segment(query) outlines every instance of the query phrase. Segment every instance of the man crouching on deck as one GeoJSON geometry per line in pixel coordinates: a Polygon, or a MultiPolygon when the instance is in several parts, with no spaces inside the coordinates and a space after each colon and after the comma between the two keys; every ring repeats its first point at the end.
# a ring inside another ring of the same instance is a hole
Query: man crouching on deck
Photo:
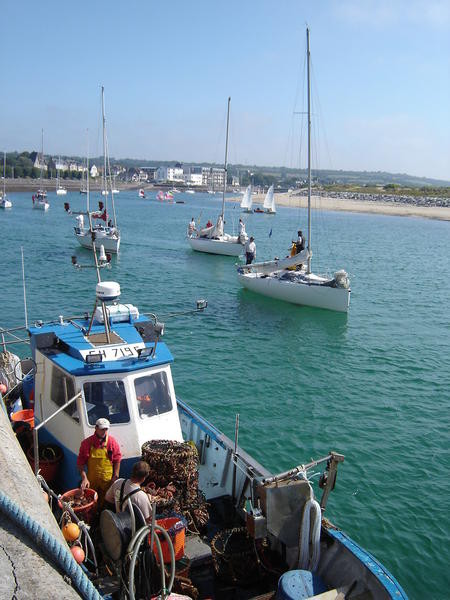
{"type": "Polygon", "coordinates": [[[105,494],[110,485],[118,478],[122,456],[118,442],[112,436],[108,434],[110,423],[106,418],[101,418],[96,421],[94,434],[82,441],[78,455],[77,464],[81,477],[81,489],[92,488],[97,491],[99,498],[98,505],[101,510],[103,503],[105,494]],[[87,465],[87,473],[85,468],[87,465]]]}

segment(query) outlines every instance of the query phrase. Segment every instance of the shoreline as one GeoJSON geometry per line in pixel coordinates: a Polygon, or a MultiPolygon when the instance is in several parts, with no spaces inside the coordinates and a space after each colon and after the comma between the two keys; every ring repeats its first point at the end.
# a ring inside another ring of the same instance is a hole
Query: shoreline
{"type": "MultiPolygon", "coordinates": [[[[368,201],[355,200],[325,196],[318,196],[312,195],[312,208],[330,211],[342,211],[395,216],[428,218],[437,220],[450,221],[450,207],[428,206],[420,206],[413,204],[397,204],[392,202],[367,200],[368,201]]],[[[275,193],[275,202],[277,206],[281,206],[293,208],[307,208],[307,196],[294,196],[287,193],[275,193]]],[[[253,204],[262,205],[264,198],[264,194],[258,194],[253,196],[253,204]]],[[[235,196],[234,201],[240,200],[241,196],[235,196]]]]}

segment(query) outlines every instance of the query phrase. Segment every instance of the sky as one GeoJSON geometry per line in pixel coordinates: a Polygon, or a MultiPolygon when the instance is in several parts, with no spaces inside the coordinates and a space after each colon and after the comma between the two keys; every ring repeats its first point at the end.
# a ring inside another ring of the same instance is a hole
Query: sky
{"type": "Polygon", "coordinates": [[[88,130],[90,156],[102,155],[100,87],[104,85],[108,141],[111,157],[190,162],[224,162],[227,97],[231,97],[229,161],[235,164],[305,167],[304,102],[306,26],[310,27],[313,109],[313,168],[400,173],[450,180],[450,1],[444,0],[249,0],[242,2],[130,0],[124,4],[113,0],[80,0],[75,3],[49,1],[3,0],[1,13],[0,60],[2,88],[0,96],[0,151],[39,150],[44,128],[44,153],[85,156],[88,130]]]}

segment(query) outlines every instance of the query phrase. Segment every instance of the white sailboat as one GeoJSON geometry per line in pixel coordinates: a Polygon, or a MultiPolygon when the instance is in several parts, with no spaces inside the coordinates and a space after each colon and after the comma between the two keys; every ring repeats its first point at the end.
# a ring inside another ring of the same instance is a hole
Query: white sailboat
{"type": "Polygon", "coordinates": [[[272,184],[269,188],[265,197],[263,205],[264,213],[269,214],[276,214],[276,209],[274,195],[274,185],[272,184]]]}
{"type": "Polygon", "coordinates": [[[251,213],[252,211],[252,187],[250,184],[246,189],[243,196],[240,206],[243,212],[251,213]]]}
{"type": "Polygon", "coordinates": [[[308,104],[308,245],[306,249],[295,255],[286,259],[270,261],[238,267],[237,274],[240,283],[248,289],[266,296],[296,304],[322,308],[342,312],[348,312],[350,300],[350,283],[346,272],[342,270],[336,272],[332,278],[311,273],[311,259],[312,255],[311,246],[311,101],[310,66],[309,29],[307,29],[307,74],[308,88],[307,92],[308,104]]]}
{"type": "Polygon", "coordinates": [[[3,190],[0,194],[0,208],[6,209],[11,208],[12,208],[12,202],[7,198],[6,193],[6,152],[4,152],[3,171],[3,190]]]}
{"type": "Polygon", "coordinates": [[[111,253],[118,253],[119,251],[121,238],[117,223],[114,200],[114,193],[112,182],[106,134],[106,122],[104,100],[104,88],[102,85],[102,113],[103,135],[104,169],[104,175],[102,179],[103,187],[102,194],[107,197],[111,193],[111,203],[113,215],[109,220],[107,204],[105,199],[105,205],[100,200],[99,205],[99,210],[95,212],[90,212],[89,189],[89,184],[87,187],[87,213],[90,213],[92,219],[104,220],[105,225],[96,225],[91,228],[84,226],[84,219],[82,214],[78,216],[75,231],[76,237],[81,246],[91,249],[93,245],[92,237],[94,233],[98,243],[104,246],[105,251],[111,253]]]}
{"type": "MultiPolygon", "coordinates": [[[[57,174],[56,193],[58,195],[65,195],[67,194],[67,190],[61,184],[60,171],[61,170],[57,168],[56,170],[57,174]]],[[[59,156],[59,164],[61,164],[61,160],[59,156]]]]}
{"type": "Polygon", "coordinates": [[[224,167],[224,180],[222,204],[222,209],[217,221],[216,225],[209,226],[192,233],[188,238],[190,244],[193,250],[206,253],[233,256],[240,256],[243,252],[245,243],[247,239],[247,235],[243,236],[238,236],[230,235],[224,232],[224,218],[225,196],[227,181],[227,163],[228,141],[229,122],[230,104],[231,98],[228,98],[226,139],[224,167]]]}
{"type": "Polygon", "coordinates": [[[46,211],[49,209],[50,205],[47,199],[47,192],[43,188],[42,180],[43,176],[43,164],[44,160],[43,145],[43,128],[41,134],[41,148],[40,169],[39,188],[36,194],[32,195],[33,205],[33,209],[36,209],[46,211]]]}

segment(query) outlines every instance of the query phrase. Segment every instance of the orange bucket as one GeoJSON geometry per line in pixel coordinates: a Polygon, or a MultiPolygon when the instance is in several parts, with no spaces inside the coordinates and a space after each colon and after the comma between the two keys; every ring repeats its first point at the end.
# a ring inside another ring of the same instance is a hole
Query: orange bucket
{"type": "Polygon", "coordinates": [[[96,491],[91,488],[87,488],[83,491],[79,488],[70,490],[62,494],[58,503],[60,508],[63,509],[61,502],[61,500],[68,503],[70,502],[71,508],[79,519],[84,521],[89,524],[96,512],[97,507],[98,495],[96,491]],[[89,502],[78,506],[76,505],[77,501],[83,494],[86,499],[89,499],[89,502]]]}
{"type": "MultiPolygon", "coordinates": [[[[185,519],[179,516],[178,516],[155,520],[156,524],[165,529],[168,533],[172,542],[175,556],[175,560],[179,560],[184,554],[186,523],[185,519]]],[[[171,559],[169,546],[166,540],[160,532],[156,532],[160,541],[163,558],[163,563],[170,563],[171,559]]],[[[159,563],[159,554],[157,548],[156,541],[153,545],[153,551],[159,563]]]]}
{"type": "Polygon", "coordinates": [[[11,414],[11,420],[15,422],[26,422],[30,424],[31,428],[34,428],[34,410],[32,409],[23,409],[25,410],[20,410],[16,412],[11,414]]]}

